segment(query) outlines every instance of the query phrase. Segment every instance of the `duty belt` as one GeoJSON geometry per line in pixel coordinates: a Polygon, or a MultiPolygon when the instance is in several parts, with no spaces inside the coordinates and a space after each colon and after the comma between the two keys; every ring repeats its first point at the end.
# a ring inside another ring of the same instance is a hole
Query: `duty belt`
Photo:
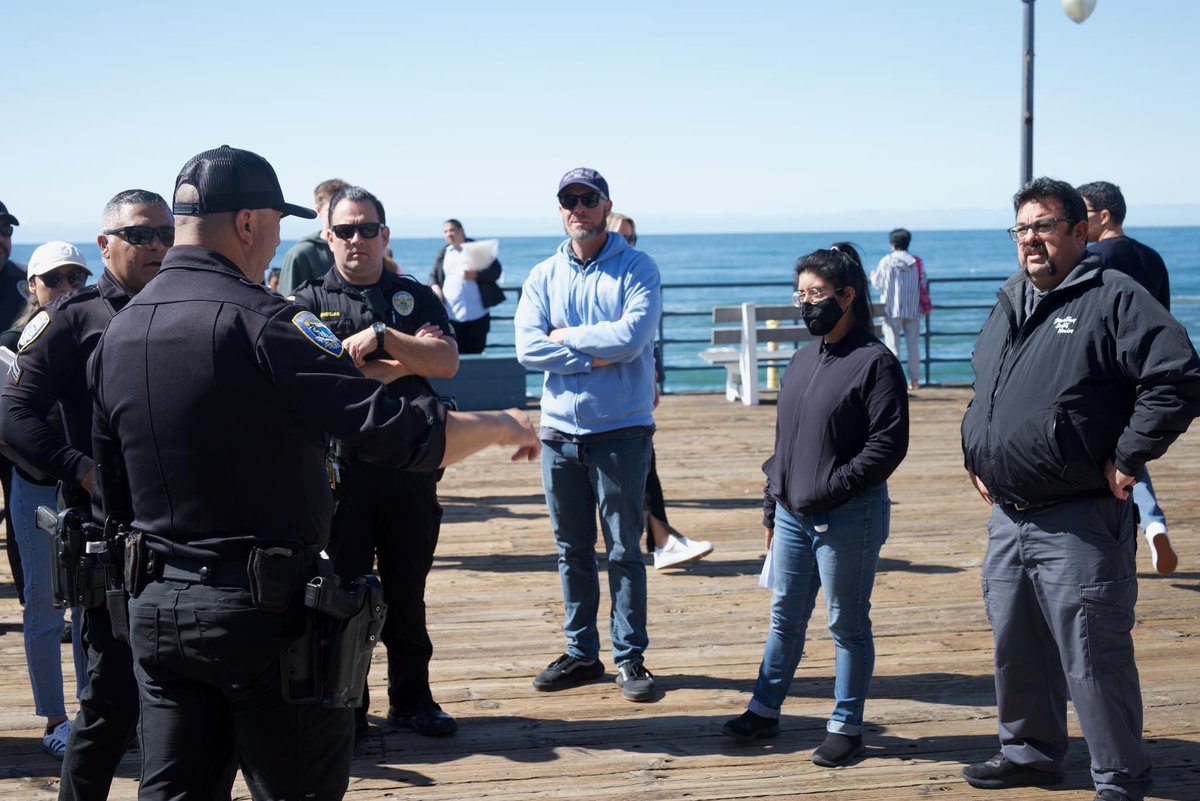
{"type": "Polygon", "coordinates": [[[249,588],[250,584],[247,569],[246,559],[198,559],[174,555],[166,556],[159,555],[162,564],[160,578],[164,580],[179,581],[209,585],[231,586],[249,588]]]}

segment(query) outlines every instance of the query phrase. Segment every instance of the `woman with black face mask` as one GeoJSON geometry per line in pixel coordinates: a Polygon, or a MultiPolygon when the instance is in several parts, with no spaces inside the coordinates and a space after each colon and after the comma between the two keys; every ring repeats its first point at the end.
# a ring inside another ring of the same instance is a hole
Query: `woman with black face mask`
{"type": "Polygon", "coordinates": [[[826,768],[848,764],[863,754],[863,712],[874,664],[870,600],[880,550],[888,534],[890,510],[886,481],[907,453],[909,424],[905,378],[898,360],[874,335],[866,278],[858,252],[847,242],[803,256],[796,264],[797,290],[793,297],[811,334],[820,339],[797,351],[783,377],[779,394],[774,454],[762,466],[766,475],[763,522],[771,566],[773,595],[770,628],[756,685],[746,712],[725,724],[724,733],[745,741],[777,735],[780,710],[803,653],[806,631],[818,590],[823,587],[835,652],[834,709],[826,725],[827,736],[811,757],[813,762],[826,768]]]}

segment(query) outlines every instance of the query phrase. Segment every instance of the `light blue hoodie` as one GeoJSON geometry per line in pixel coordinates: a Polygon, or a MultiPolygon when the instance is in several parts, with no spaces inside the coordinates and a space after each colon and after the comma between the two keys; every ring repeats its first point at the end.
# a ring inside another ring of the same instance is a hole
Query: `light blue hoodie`
{"type": "Polygon", "coordinates": [[[541,408],[541,425],[575,436],[608,432],[625,427],[653,425],[654,375],[653,344],[662,309],[660,277],[657,265],[649,256],[629,246],[622,236],[609,234],[604,248],[585,270],[570,255],[570,240],[563,241],[554,256],[535,266],[526,280],[514,319],[517,358],[525,368],[545,371],[541,408]],[[547,335],[550,329],[569,328],[564,344],[555,343],[547,335]],[[613,365],[592,368],[595,357],[611,360],[613,365]]]}

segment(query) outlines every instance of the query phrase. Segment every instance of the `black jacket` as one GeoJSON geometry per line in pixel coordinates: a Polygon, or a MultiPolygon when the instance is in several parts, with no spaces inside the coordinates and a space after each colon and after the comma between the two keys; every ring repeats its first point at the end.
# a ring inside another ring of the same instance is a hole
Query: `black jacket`
{"type": "Polygon", "coordinates": [[[251,540],[325,546],[334,507],[324,464],[326,431],[353,444],[365,458],[389,466],[434,470],[444,454],[444,411],[438,400],[398,401],[388,397],[381,383],[363,377],[345,354],[340,341],[312,313],[251,281],[221,255],[200,247],[177,245],[169,251],[156,278],[112,320],[91,360],[91,384],[96,406],[94,445],[98,492],[105,510],[151,536],[151,547],[195,557],[244,555],[251,540]]]}
{"type": "Polygon", "coordinates": [[[776,501],[797,517],[824,513],[884,483],[902,461],[908,449],[909,424],[906,385],[900,364],[890,351],[872,335],[855,328],[834,344],[814,343],[799,350],[789,364],[782,379],[779,393],[774,454],[762,466],[767,479],[764,495],[764,526],[773,528],[776,501]]]}
{"type": "MultiPolygon", "coordinates": [[[[477,271],[476,282],[479,289],[482,302],[487,309],[500,304],[505,300],[505,293],[498,283],[502,271],[501,262],[497,259],[481,271],[477,271]]],[[[445,280],[444,263],[446,248],[444,247],[437,253],[429,279],[429,285],[443,286],[445,280]]],[[[472,238],[466,238],[464,242],[474,242],[472,238]]]]}
{"type": "Polygon", "coordinates": [[[1110,494],[1103,466],[1108,459],[1124,474],[1137,476],[1146,462],[1162,455],[1200,412],[1200,363],[1186,331],[1149,293],[1122,272],[1101,268],[1099,256],[1089,255],[1038,303],[1031,316],[1025,319],[1025,293],[1031,285],[1022,271],[1002,286],[997,302],[978,337],[973,358],[975,395],[964,416],[961,432],[966,466],[981,479],[997,503],[1040,504],[1087,496],[1110,494]]]}

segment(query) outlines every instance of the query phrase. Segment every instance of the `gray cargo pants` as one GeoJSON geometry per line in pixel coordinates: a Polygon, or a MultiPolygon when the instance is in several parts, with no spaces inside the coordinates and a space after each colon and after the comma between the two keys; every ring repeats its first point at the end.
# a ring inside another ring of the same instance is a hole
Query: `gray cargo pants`
{"type": "Polygon", "coordinates": [[[1079,499],[1021,511],[1011,506],[994,505],[989,523],[989,540],[982,573],[983,595],[995,642],[995,679],[1002,754],[1014,763],[1044,769],[1059,766],[1067,749],[1066,701],[1072,698],[1091,757],[1091,773],[1097,789],[1113,788],[1139,801],[1151,787],[1151,762],[1141,742],[1143,720],[1141,694],[1131,635],[1137,591],[1135,564],[1136,534],[1132,503],[1110,497],[1079,499]]]}

